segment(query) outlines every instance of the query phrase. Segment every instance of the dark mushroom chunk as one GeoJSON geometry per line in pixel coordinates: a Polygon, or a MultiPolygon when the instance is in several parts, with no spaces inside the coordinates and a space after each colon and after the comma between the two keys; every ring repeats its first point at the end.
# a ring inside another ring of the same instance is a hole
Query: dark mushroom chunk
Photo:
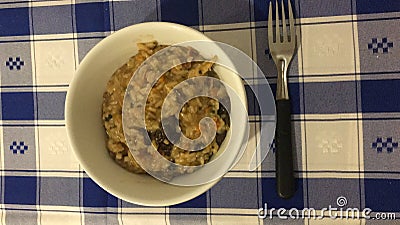
{"type": "Polygon", "coordinates": [[[221,145],[224,140],[226,136],[227,132],[225,130],[225,132],[218,134],[217,132],[216,137],[216,142],[218,145],[219,146],[221,145]]]}
{"type": "Polygon", "coordinates": [[[226,108],[220,103],[219,106],[218,112],[217,112],[220,117],[222,118],[225,123],[225,124],[229,126],[230,124],[230,119],[229,114],[226,108]]]}
{"type": "Polygon", "coordinates": [[[114,117],[110,114],[108,114],[107,117],[106,116],[104,120],[107,122],[109,121],[114,117]]]}

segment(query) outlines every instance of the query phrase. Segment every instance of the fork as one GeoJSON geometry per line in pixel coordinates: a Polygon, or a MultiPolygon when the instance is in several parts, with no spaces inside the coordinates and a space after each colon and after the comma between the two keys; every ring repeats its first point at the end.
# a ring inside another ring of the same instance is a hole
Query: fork
{"type": "Polygon", "coordinates": [[[293,167],[293,154],[291,138],[291,105],[289,97],[287,71],[290,63],[295,52],[296,44],[296,40],[293,13],[290,0],[288,0],[289,27],[289,34],[287,29],[284,4],[282,0],[282,35],[281,35],[279,22],[279,8],[278,1],[276,0],[275,13],[275,36],[273,31],[272,8],[272,0],[269,4],[268,29],[268,41],[269,49],[278,71],[276,99],[277,120],[275,140],[276,148],[276,170],[277,192],[280,197],[287,199],[293,196],[295,192],[295,181],[293,167]]]}

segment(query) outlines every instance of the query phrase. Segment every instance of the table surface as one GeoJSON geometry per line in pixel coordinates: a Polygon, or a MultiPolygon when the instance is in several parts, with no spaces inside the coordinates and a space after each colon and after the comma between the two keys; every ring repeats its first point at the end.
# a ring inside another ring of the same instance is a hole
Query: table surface
{"type": "MultiPolygon", "coordinates": [[[[0,224],[237,224],[398,224],[400,221],[358,219],[354,220],[308,219],[279,220],[275,211],[273,218],[259,219],[256,211],[266,203],[268,208],[312,208],[319,210],[328,207],[371,209],[373,218],[392,214],[400,218],[400,83],[400,0],[292,0],[297,18],[297,34],[299,49],[290,66],[289,82],[292,105],[293,138],[297,155],[296,171],[298,192],[289,200],[281,200],[275,191],[274,151],[270,151],[267,158],[256,172],[247,172],[248,155],[242,161],[208,192],[190,201],[170,207],[142,207],[128,203],[109,194],[94,183],[83,171],[72,154],[66,135],[64,116],[65,97],[75,69],[88,51],[98,42],[113,32],[129,25],[147,21],[170,21],[190,26],[203,32],[212,39],[233,45],[252,57],[268,77],[272,91],[276,90],[276,70],[269,54],[267,42],[267,0],[179,0],[125,1],[63,0],[59,1],[41,0],[0,0],[0,7],[0,141],[1,145],[0,184],[0,224]]],[[[249,111],[252,134],[257,133],[261,117],[256,109],[253,96],[248,92],[249,111]]],[[[256,80],[249,78],[246,82],[255,85],[256,80]]],[[[249,141],[250,148],[255,146],[255,139],[249,141]]]]}

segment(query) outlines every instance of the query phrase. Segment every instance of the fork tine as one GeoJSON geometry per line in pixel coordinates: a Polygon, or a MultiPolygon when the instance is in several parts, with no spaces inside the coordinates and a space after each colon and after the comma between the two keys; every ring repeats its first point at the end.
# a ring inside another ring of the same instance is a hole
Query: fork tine
{"type": "Polygon", "coordinates": [[[288,0],[288,4],[289,20],[290,37],[291,42],[294,42],[296,38],[295,34],[295,30],[294,21],[293,12],[291,4],[291,2],[292,1],[288,0]]]}
{"type": "Polygon", "coordinates": [[[276,36],[276,42],[279,43],[281,42],[280,28],[279,21],[279,7],[278,0],[276,0],[276,4],[275,9],[276,13],[275,18],[276,29],[276,33],[275,38],[276,36]]]}
{"type": "Polygon", "coordinates": [[[272,1],[270,1],[269,6],[268,23],[268,37],[269,43],[273,43],[274,41],[273,29],[272,20],[272,1]]]}
{"type": "Polygon", "coordinates": [[[283,0],[281,5],[282,11],[282,30],[283,42],[287,42],[288,41],[287,30],[286,23],[285,10],[284,3],[283,0]]]}

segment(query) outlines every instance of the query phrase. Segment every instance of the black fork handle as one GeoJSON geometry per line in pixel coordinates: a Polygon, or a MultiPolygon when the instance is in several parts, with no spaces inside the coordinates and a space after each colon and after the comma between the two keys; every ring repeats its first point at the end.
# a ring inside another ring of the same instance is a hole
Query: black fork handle
{"type": "Polygon", "coordinates": [[[294,195],[295,191],[295,182],[293,164],[293,154],[291,136],[291,104],[289,99],[280,99],[276,101],[277,107],[277,116],[276,139],[276,169],[277,189],[278,195],[282,198],[286,199],[290,198],[294,195]]]}

